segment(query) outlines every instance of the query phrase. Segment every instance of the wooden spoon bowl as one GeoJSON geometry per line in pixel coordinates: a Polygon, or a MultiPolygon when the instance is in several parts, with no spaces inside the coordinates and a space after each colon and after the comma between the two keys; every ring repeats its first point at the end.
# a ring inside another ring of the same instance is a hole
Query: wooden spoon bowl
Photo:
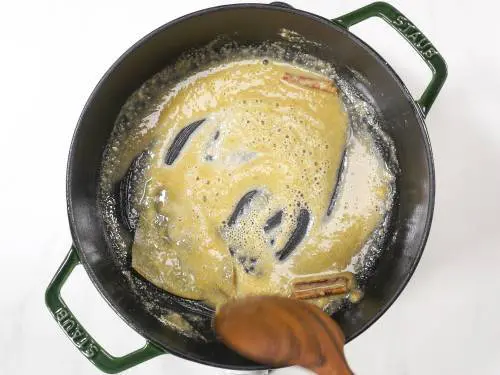
{"type": "Polygon", "coordinates": [[[234,350],[244,356],[257,362],[274,366],[298,365],[313,371],[320,375],[343,375],[352,374],[345,359],[343,350],[345,339],[340,327],[326,314],[316,306],[296,300],[274,296],[254,296],[230,302],[223,306],[217,314],[215,320],[215,330],[222,341],[234,350]]]}

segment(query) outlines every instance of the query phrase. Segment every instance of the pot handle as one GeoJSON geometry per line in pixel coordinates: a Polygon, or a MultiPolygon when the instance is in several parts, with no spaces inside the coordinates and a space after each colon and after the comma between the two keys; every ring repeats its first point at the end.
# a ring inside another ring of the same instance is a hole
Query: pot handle
{"type": "Polygon", "coordinates": [[[406,17],[394,7],[384,2],[375,2],[333,20],[335,22],[346,28],[348,28],[360,22],[372,17],[379,17],[402,35],[409,44],[416,50],[432,71],[432,77],[431,81],[420,98],[417,102],[424,116],[426,116],[440,91],[447,77],[447,67],[445,62],[441,55],[433,45],[417,27],[406,17]]]}
{"type": "Polygon", "coordinates": [[[60,293],[62,287],[73,270],[80,262],[76,249],[73,245],[69,253],[46,290],[45,299],[46,304],[56,321],[73,343],[87,359],[103,372],[112,374],[120,372],[166,352],[154,344],[148,341],[145,346],[129,354],[119,357],[115,357],[111,355],[99,345],[83,327],[69,309],[63,300],[60,293]]]}

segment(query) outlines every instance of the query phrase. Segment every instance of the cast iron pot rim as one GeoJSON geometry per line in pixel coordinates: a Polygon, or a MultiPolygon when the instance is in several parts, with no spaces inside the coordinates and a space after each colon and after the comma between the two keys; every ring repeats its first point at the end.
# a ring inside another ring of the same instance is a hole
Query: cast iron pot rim
{"type": "Polygon", "coordinates": [[[182,358],[207,365],[238,370],[264,370],[272,367],[258,364],[244,366],[220,364],[203,359],[186,352],[182,352],[170,348],[166,345],[150,338],[148,334],[132,319],[128,317],[116,307],[105,287],[100,283],[94,271],[87,261],[85,253],[81,249],[81,245],[76,228],[77,224],[74,218],[73,207],[73,202],[71,194],[72,178],[72,167],[75,147],[82,128],[82,122],[88,109],[91,105],[96,94],[112,72],[131,54],[141,45],[155,35],[165,31],[171,27],[188,19],[201,16],[209,13],[237,9],[263,9],[281,12],[287,12],[306,17],[322,23],[353,39],[370,53],[378,63],[383,65],[396,81],[407,100],[411,103],[424,140],[425,151],[429,168],[429,191],[428,210],[423,235],[418,246],[419,250],[405,280],[400,285],[392,297],[376,314],[351,336],[346,338],[346,344],[365,331],[381,317],[397,299],[410,280],[420,260],[428,238],[432,222],[435,200],[435,176],[433,156],[428,133],[425,125],[423,113],[416,103],[411,94],[399,76],[388,63],[371,47],[355,35],[333,21],[324,17],[305,11],[277,4],[242,3],[244,4],[230,4],[212,7],[200,10],[184,15],[161,26],[152,31],[135,43],[119,57],[105,73],[92,91],[79,117],[71,143],[67,166],[66,183],[67,208],[71,234],[81,262],[95,287],[115,313],[133,329],[147,339],[170,353],[182,358]]]}

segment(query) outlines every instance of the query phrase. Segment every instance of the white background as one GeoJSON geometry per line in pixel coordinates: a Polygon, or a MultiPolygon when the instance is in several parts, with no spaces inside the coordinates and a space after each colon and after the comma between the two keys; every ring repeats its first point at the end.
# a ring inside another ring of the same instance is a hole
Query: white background
{"type": "MultiPolygon", "coordinates": [[[[0,12],[0,155],[2,170],[0,184],[0,374],[95,374],[99,373],[73,346],[53,321],[44,305],[44,289],[69,249],[71,241],[65,206],[65,175],[67,155],[74,127],[86,99],[107,68],[135,41],[162,24],[186,13],[221,3],[213,0],[185,1],[107,1],[88,0],[79,2],[57,1],[11,1],[3,3],[0,12]]],[[[357,375],[500,374],[500,282],[497,273],[500,262],[500,94],[500,57],[497,10],[494,0],[458,1],[405,0],[392,2],[426,33],[448,62],[449,78],[427,119],[436,164],[437,198],[433,227],[423,258],[413,278],[397,302],[373,327],[347,346],[346,354],[357,375]]],[[[80,268],[70,279],[64,294],[71,308],[98,341],[115,354],[123,354],[142,345],[144,341],[115,315],[92,286],[85,273],[80,268]]],[[[415,95],[419,95],[429,78],[429,72],[423,63],[397,35],[380,21],[370,21],[353,29],[384,56],[396,69],[415,95]]],[[[128,371],[128,374],[218,374],[221,370],[205,367],[166,355],[128,371]]],[[[328,17],[335,17],[365,4],[368,0],[290,0],[294,6],[328,17]]],[[[299,370],[285,369],[280,374],[306,373],[299,370]]]]}

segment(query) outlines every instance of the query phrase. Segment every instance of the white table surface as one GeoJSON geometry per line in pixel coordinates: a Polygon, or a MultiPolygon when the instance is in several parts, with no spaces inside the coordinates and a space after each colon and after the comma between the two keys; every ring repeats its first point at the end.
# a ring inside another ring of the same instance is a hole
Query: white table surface
{"type": "MultiPolygon", "coordinates": [[[[69,248],[71,241],[65,206],[65,175],[67,155],[74,127],[84,103],[101,76],[120,54],[145,34],[166,22],[191,11],[223,3],[216,0],[182,1],[107,1],[88,0],[79,2],[57,1],[11,1],[2,3],[0,14],[0,157],[2,168],[0,184],[0,265],[0,374],[100,374],[75,348],[50,317],[43,300],[44,290],[69,248]]],[[[449,78],[427,119],[436,164],[437,196],[434,220],[429,241],[419,267],[405,291],[389,311],[367,331],[347,346],[346,354],[357,375],[500,374],[500,277],[497,272],[500,261],[500,94],[500,55],[497,11],[494,1],[408,0],[392,2],[427,34],[448,62],[449,78]]],[[[85,273],[80,268],[70,279],[64,294],[71,308],[97,340],[115,354],[123,354],[143,344],[144,340],[117,317],[92,286],[85,273]]],[[[380,21],[370,21],[352,29],[383,54],[400,74],[416,96],[428,81],[429,70],[401,39],[380,21]]],[[[219,374],[220,370],[201,366],[166,354],[130,370],[127,374],[219,374]]],[[[290,0],[294,6],[328,17],[334,17],[365,4],[368,0],[290,0]]],[[[305,374],[301,369],[283,369],[278,374],[305,374]]]]}

